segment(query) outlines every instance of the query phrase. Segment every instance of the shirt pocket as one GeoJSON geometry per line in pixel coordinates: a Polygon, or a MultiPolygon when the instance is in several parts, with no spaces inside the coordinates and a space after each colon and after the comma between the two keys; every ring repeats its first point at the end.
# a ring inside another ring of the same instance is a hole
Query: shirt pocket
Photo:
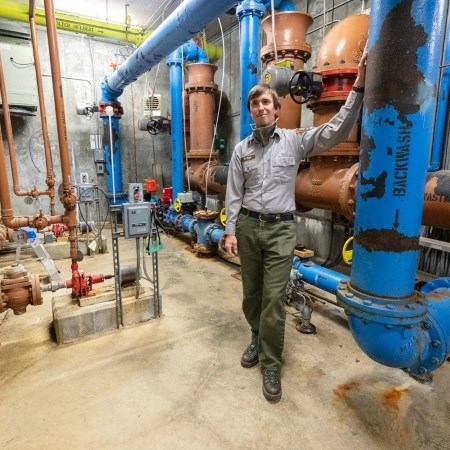
{"type": "Polygon", "coordinates": [[[247,187],[252,187],[256,186],[259,182],[260,178],[259,173],[259,169],[257,164],[255,160],[251,160],[249,161],[244,161],[243,164],[243,171],[244,177],[246,184],[247,187]]]}
{"type": "Polygon", "coordinates": [[[279,157],[273,158],[272,162],[273,174],[276,182],[285,182],[293,180],[295,178],[297,169],[295,158],[290,156],[283,157],[279,157]]]}

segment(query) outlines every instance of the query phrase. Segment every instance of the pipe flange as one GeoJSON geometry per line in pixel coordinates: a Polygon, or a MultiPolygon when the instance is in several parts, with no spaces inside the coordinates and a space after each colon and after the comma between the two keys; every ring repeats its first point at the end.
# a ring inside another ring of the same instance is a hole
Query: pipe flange
{"type": "Polygon", "coordinates": [[[428,311],[428,302],[424,295],[415,291],[411,296],[398,299],[388,299],[378,298],[359,292],[346,281],[341,280],[338,286],[336,293],[339,305],[344,308],[346,314],[357,317],[366,323],[373,322],[385,325],[398,326],[406,326],[410,327],[418,324],[424,321],[428,311]]]}
{"type": "Polygon", "coordinates": [[[31,285],[31,301],[32,305],[36,306],[38,305],[42,305],[43,302],[42,297],[39,275],[33,274],[30,279],[31,285]]]}
{"type": "Polygon", "coordinates": [[[181,231],[180,222],[183,216],[182,214],[178,214],[175,219],[174,222],[174,226],[175,224],[176,229],[181,231]]]}
{"type": "Polygon", "coordinates": [[[207,243],[211,245],[214,244],[214,243],[211,238],[211,234],[217,229],[222,229],[222,228],[219,224],[215,223],[210,223],[205,229],[205,236],[207,243]]]}
{"type": "Polygon", "coordinates": [[[195,239],[197,235],[197,233],[195,229],[196,224],[198,223],[197,219],[193,219],[190,224],[189,227],[189,232],[191,236],[191,237],[195,239]]]}
{"type": "Polygon", "coordinates": [[[339,205],[341,214],[348,220],[352,223],[354,221],[355,211],[355,205],[356,191],[358,172],[358,162],[351,167],[347,170],[342,180],[339,193],[339,205]]]}
{"type": "Polygon", "coordinates": [[[237,6],[236,11],[236,15],[239,21],[246,15],[258,15],[260,20],[264,14],[266,9],[266,5],[262,3],[252,0],[244,0],[237,6]]]}

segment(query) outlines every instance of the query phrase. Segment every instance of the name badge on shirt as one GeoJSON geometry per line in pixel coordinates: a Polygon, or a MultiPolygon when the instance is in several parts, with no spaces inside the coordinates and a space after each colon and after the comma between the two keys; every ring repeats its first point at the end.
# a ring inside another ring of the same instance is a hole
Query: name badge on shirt
{"type": "Polygon", "coordinates": [[[244,162],[249,161],[255,159],[256,155],[254,154],[250,154],[252,155],[248,155],[240,158],[241,162],[244,162]]]}

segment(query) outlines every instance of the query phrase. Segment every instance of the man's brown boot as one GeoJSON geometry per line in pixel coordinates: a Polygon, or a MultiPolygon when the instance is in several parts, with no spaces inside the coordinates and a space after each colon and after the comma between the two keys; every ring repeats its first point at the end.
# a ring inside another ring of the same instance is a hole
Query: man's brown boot
{"type": "Polygon", "coordinates": [[[262,369],[263,383],[263,395],[269,402],[276,403],[280,401],[282,392],[281,388],[281,384],[278,369],[262,369]]]}
{"type": "Polygon", "coordinates": [[[245,368],[250,368],[258,364],[259,360],[257,343],[255,342],[251,342],[251,343],[245,350],[241,358],[241,366],[245,368]]]}

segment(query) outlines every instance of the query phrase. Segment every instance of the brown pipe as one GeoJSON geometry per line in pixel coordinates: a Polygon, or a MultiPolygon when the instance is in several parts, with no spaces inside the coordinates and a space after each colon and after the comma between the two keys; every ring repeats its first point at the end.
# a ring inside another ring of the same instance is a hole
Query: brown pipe
{"type": "MultiPolygon", "coordinates": [[[[342,158],[337,157],[333,158],[318,156],[316,160],[312,161],[309,169],[301,170],[296,178],[295,195],[297,209],[302,212],[315,208],[333,211],[344,216],[352,224],[354,220],[356,191],[358,171],[358,163],[346,168],[342,158]]],[[[441,228],[450,229],[450,171],[441,171],[428,174],[425,188],[422,224],[441,228]]],[[[347,165],[351,162],[352,158],[347,158],[347,165]]]]}
{"type": "Polygon", "coordinates": [[[55,216],[55,186],[56,182],[52,165],[51,150],[48,129],[46,113],[40,60],[36,30],[35,15],[35,0],[30,0],[29,5],[29,19],[35,69],[39,103],[42,133],[44,147],[46,167],[46,183],[48,187],[47,192],[50,199],[50,214],[55,216]]]}
{"type": "Polygon", "coordinates": [[[47,191],[37,190],[36,188],[26,191],[20,189],[18,179],[17,160],[14,143],[8,100],[3,67],[2,59],[0,54],[0,90],[2,101],[3,112],[6,134],[8,145],[13,184],[13,190],[16,195],[21,196],[31,196],[34,198],[47,193],[47,191]]]}
{"type": "Polygon", "coordinates": [[[60,199],[65,209],[66,224],[69,230],[70,252],[70,256],[74,265],[77,259],[77,234],[76,229],[77,225],[76,210],[77,198],[73,191],[70,167],[70,157],[68,144],[63,94],[61,72],[58,48],[54,6],[52,0],[44,0],[46,16],[46,25],[50,58],[52,77],[53,92],[55,107],[58,137],[62,176],[63,193],[60,199]]]}
{"type": "MultiPolygon", "coordinates": [[[[214,74],[217,69],[216,65],[205,63],[193,63],[185,65],[189,79],[185,87],[186,91],[189,95],[190,131],[190,143],[189,158],[209,158],[214,135],[214,128],[215,94],[217,90],[217,84],[214,83],[214,74]]],[[[214,156],[217,156],[214,151],[214,156]]]]}
{"type": "MultiPolygon", "coordinates": [[[[261,49],[261,60],[268,66],[272,66],[276,65],[276,60],[285,62],[295,71],[302,70],[304,63],[311,57],[311,46],[305,42],[307,30],[314,20],[310,15],[304,12],[296,11],[276,12],[274,16],[275,26],[275,34],[272,30],[272,16],[266,17],[262,22],[262,28],[266,35],[267,45],[261,49]]],[[[280,98],[281,106],[279,117],[278,126],[293,129],[300,126],[301,116],[301,109],[289,95],[280,98]]]]}

